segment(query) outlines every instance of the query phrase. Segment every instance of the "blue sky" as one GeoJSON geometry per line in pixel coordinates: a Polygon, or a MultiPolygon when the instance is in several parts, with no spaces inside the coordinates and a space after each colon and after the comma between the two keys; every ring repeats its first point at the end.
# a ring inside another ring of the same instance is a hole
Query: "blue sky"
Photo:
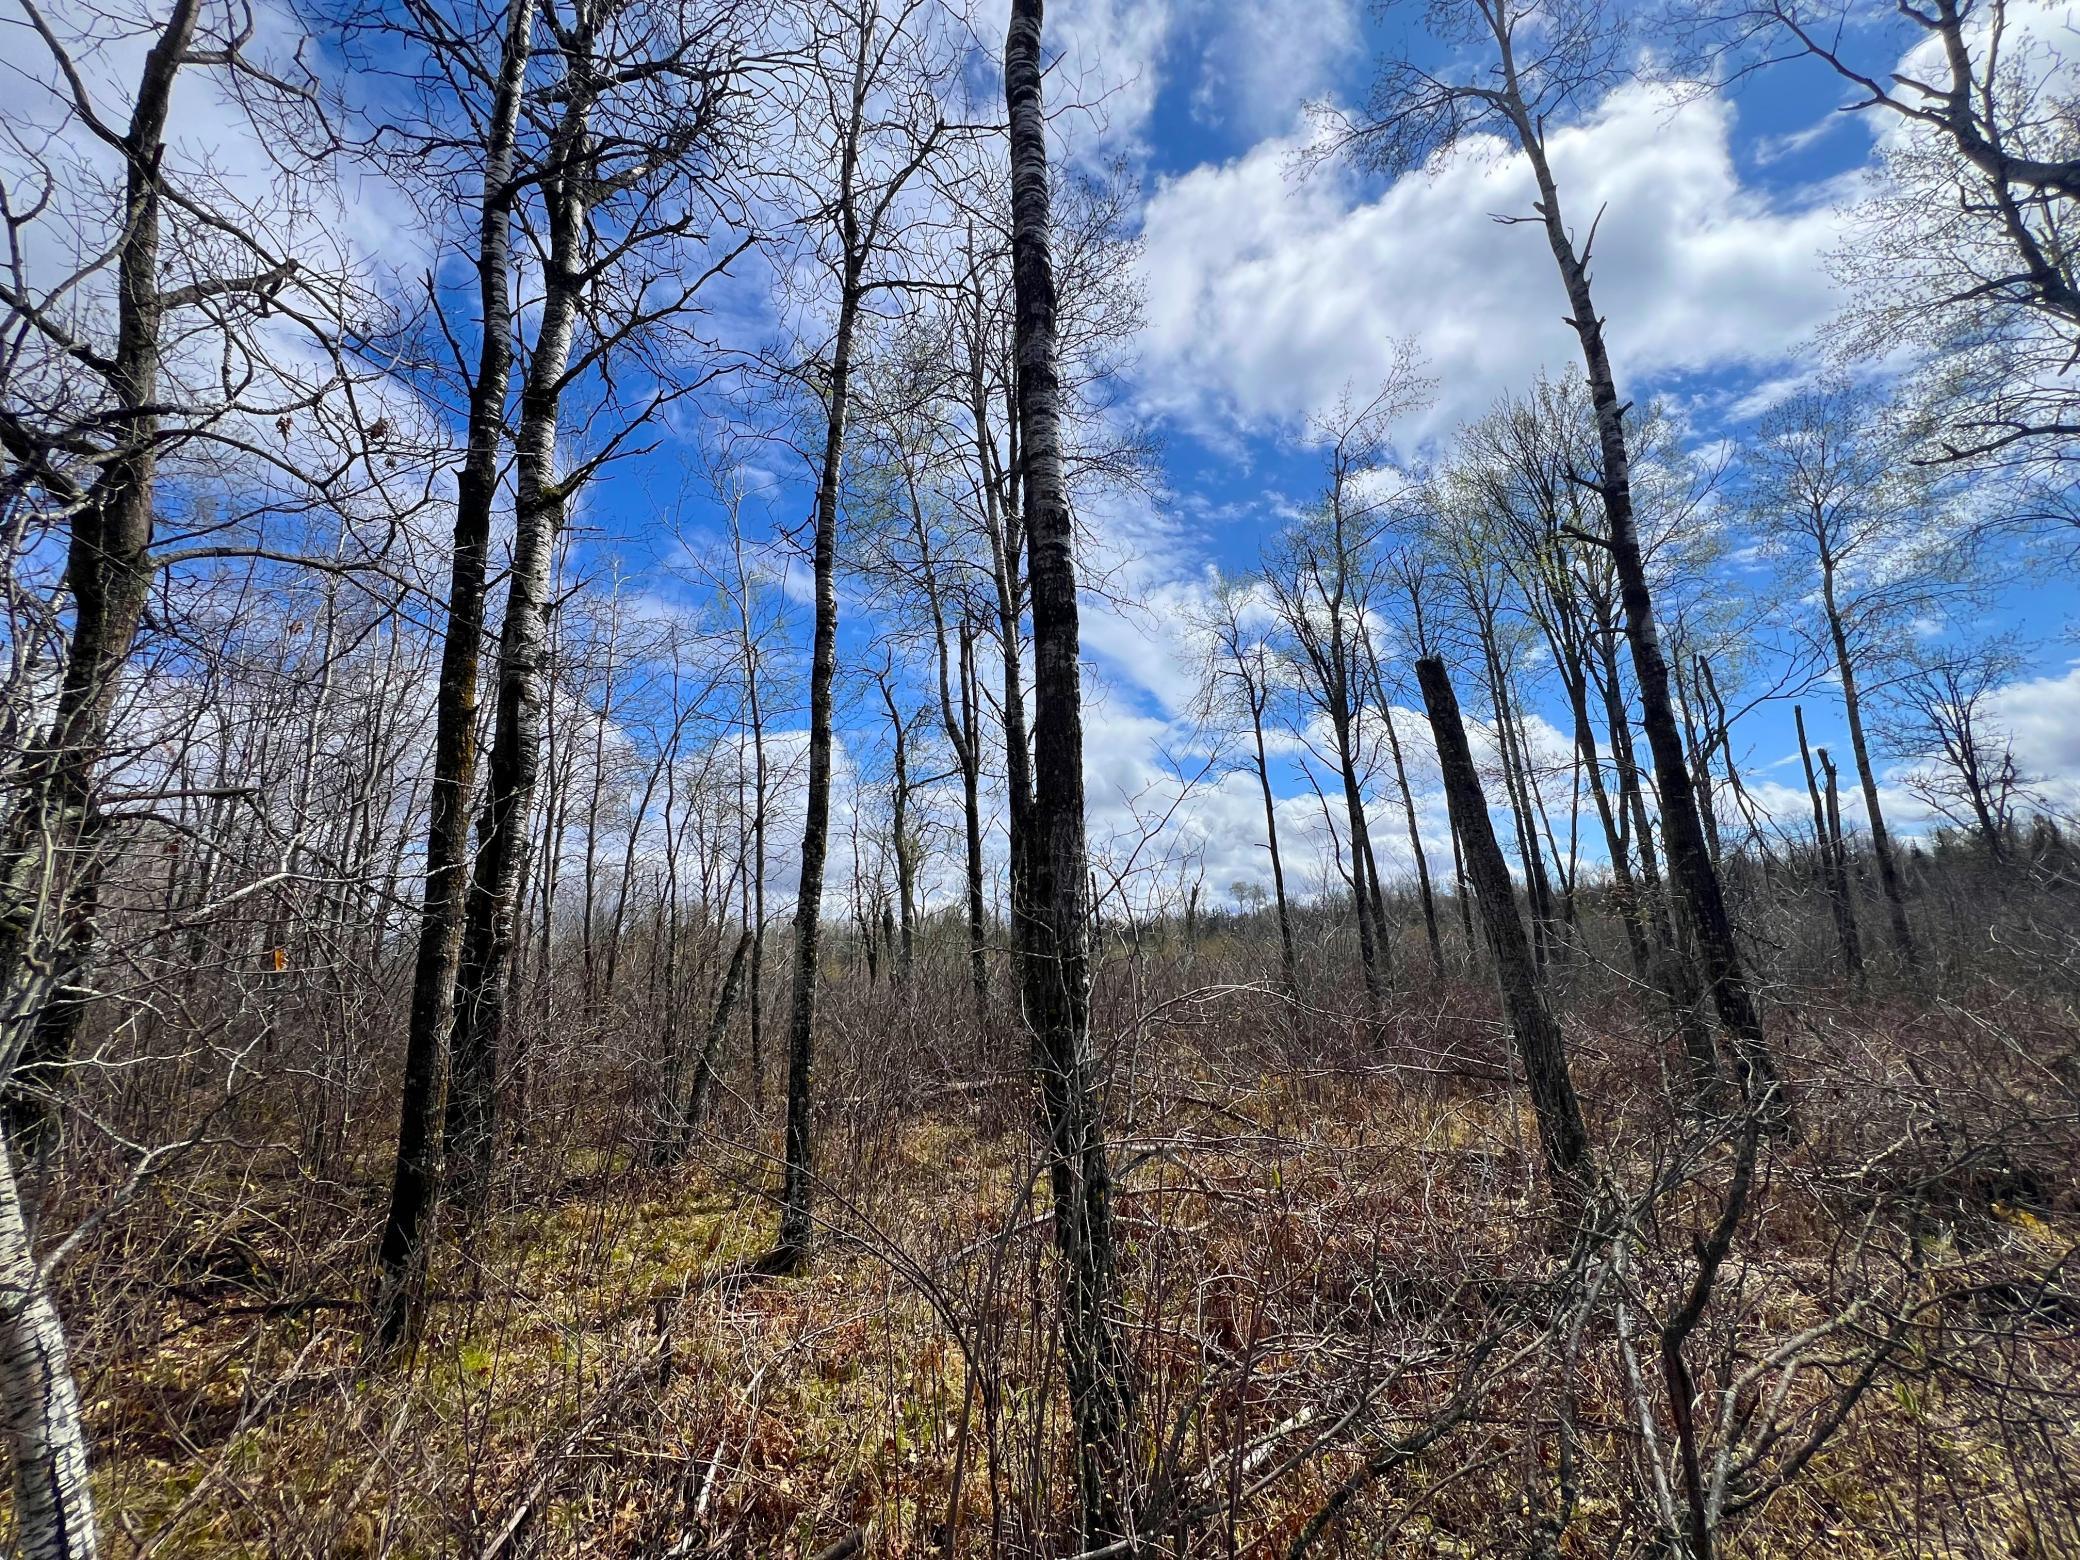
{"type": "MultiPolygon", "coordinates": [[[[1394,19],[1336,3],[1226,7],[1199,0],[1088,0],[1050,8],[1050,34],[1065,54],[1054,81],[1101,107],[1061,125],[1072,156],[1125,152],[1142,174],[1147,313],[1133,394],[1165,434],[1165,491],[1095,522],[1135,563],[1130,574],[1154,605],[1148,614],[1092,612],[1085,640],[1104,692],[1092,730],[1092,802],[1100,817],[1151,770],[1136,745],[1179,742],[1190,651],[1174,628],[1212,569],[1247,572],[1282,515],[1318,491],[1320,467],[1302,426],[1346,382],[1362,392],[1387,368],[1395,335],[1413,338],[1438,386],[1433,404],[1403,426],[1403,456],[1413,464],[1442,453],[1454,428],[1542,369],[1557,373],[1576,359],[1550,257],[1534,228],[1495,225],[1490,214],[1527,209],[1528,175],[1509,158],[1472,151],[1440,169],[1389,184],[1334,165],[1300,178],[1292,166],[1309,100],[1358,101],[1394,19]]],[[[1596,277],[1626,395],[1668,400],[1700,443],[1740,438],[1757,413],[1818,366],[1810,338],[1839,305],[1827,260],[1883,125],[1835,110],[1842,97],[1829,73],[1804,65],[1772,69],[1681,109],[1643,90],[1624,90],[1552,136],[1564,200],[1577,227],[1604,205],[1596,277]]],[[[2015,576],[1988,613],[2033,641],[2031,674],[2007,699],[2024,765],[2069,803],[2080,704],[2068,569],[2015,576]]],[[[1233,783],[1180,808],[1174,826],[1205,838],[1209,881],[1244,872],[1254,844],[1247,787],[1233,783]]],[[[1796,827],[1805,807],[1787,701],[1766,703],[1741,722],[1736,741],[1749,779],[1783,782],[1784,822],[1796,827]]],[[[1815,742],[1846,751],[1838,701],[1825,684],[1801,695],[1815,742]]],[[[1768,592],[1768,574],[1753,565],[1725,573],[1726,591],[1768,592]]],[[[1886,797],[1905,829],[1925,826],[1927,811],[1888,784],[1886,797]]],[[[1286,770],[1296,824],[1315,806],[1299,774],[1286,770]]]]}
{"type": "MultiPolygon", "coordinates": [[[[1215,575],[1249,571],[1281,520],[1319,491],[1319,458],[1303,428],[1346,385],[1363,395],[1392,361],[1396,337],[1414,342],[1437,389],[1398,429],[1402,458],[1415,465],[1443,453],[1457,425],[1576,358],[1551,261],[1536,231],[1491,220],[1529,206],[1526,171],[1494,148],[1470,147],[1443,166],[1388,184],[1338,163],[1297,174],[1309,102],[1357,102],[1399,21],[1350,0],[1055,0],[1048,22],[1061,151],[1090,163],[1122,155],[1138,174],[1146,317],[1124,395],[1163,436],[1162,478],[1145,497],[1109,500],[1084,515],[1132,608],[1092,598],[1084,622],[1094,701],[1086,726],[1094,840],[1101,855],[1142,864],[1145,888],[1201,874],[1214,889],[1265,872],[1254,782],[1209,760],[1215,743],[1190,720],[1198,646],[1183,628],[1215,575]],[[1159,840],[1141,840],[1151,817],[1165,820],[1159,840]]],[[[1882,124],[1834,111],[1842,96],[1822,69],[1777,67],[1678,108],[1646,89],[1623,89],[1552,132],[1552,153],[1576,229],[1602,206],[1596,281],[1625,394],[1670,402],[1698,442],[1739,440],[1756,413],[1817,366],[1811,339],[1841,302],[1827,264],[1882,124]]],[[[696,460],[705,410],[687,402],[651,454],[616,465],[585,497],[576,564],[597,575],[615,559],[637,592],[684,603],[673,516],[697,536],[708,522],[696,460]]],[[[2058,566],[2011,575],[1987,615],[2032,641],[2030,670],[2001,699],[2023,765],[2067,811],[2080,811],[2080,676],[2069,543],[2058,566]]],[[[346,249],[384,257],[414,284],[426,257],[394,190],[359,176],[316,221],[346,249]]],[[[1745,716],[1735,737],[1743,769],[1795,828],[1805,809],[1785,700],[1745,716]]],[[[179,157],[205,158],[260,186],[269,166],[201,81],[183,87],[179,157]]],[[[1331,883],[1316,802],[1289,744],[1278,782],[1302,886],[1331,883]]],[[[755,507],[792,530],[810,510],[805,467],[773,449],[755,507]]],[[[719,333],[746,347],[770,331],[770,304],[750,267],[719,333]]],[[[861,773],[872,772],[879,702],[863,697],[845,705],[846,744],[861,773]]],[[[887,631],[856,594],[847,599],[844,644],[854,665],[887,631]]],[[[1803,695],[1815,741],[1844,749],[1838,702],[1824,684],[1803,695]]],[[[114,101],[134,64],[136,40],[89,56],[114,101]]],[[[1760,570],[1734,565],[1719,582],[1730,595],[1759,595],[1775,588],[1760,570]]],[[[1888,786],[1897,823],[1924,827],[1927,812],[1888,786]]],[[[1398,828],[1378,828],[1387,870],[1404,864],[1398,828]]],[[[1443,808],[1426,793],[1424,828],[1442,846],[1443,808]]],[[[994,37],[1002,9],[978,11],[978,30],[994,37]]],[[[911,667],[922,701],[930,666],[911,667]]],[[[1873,58],[1898,45],[1870,34],[1873,58]]]]}

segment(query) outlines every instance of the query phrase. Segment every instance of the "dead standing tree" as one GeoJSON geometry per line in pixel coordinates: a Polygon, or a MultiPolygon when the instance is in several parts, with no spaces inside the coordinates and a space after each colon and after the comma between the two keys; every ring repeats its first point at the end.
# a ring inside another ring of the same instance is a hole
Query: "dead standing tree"
{"type": "Polygon", "coordinates": [[[1566,1205],[1579,1206],[1594,1173],[1587,1132],[1572,1082],[1562,1033],[1547,1004],[1535,960],[1517,908],[1507,865],[1495,835],[1453,690],[1442,662],[1432,656],[1417,661],[1416,671],[1435,740],[1448,803],[1461,840],[1502,995],[1536,1117],[1545,1166],[1556,1195],[1566,1205]]]}
{"type": "Polygon", "coordinates": [[[1464,75],[1440,74],[1409,58],[1389,58],[1376,82],[1366,119],[1346,127],[1345,144],[1373,166],[1396,173],[1420,167],[1474,133],[1499,132],[1524,156],[1536,188],[1533,215],[1510,220],[1535,223],[1544,233],[1562,283],[1588,379],[1601,461],[1593,479],[1606,517],[1603,534],[1581,533],[1611,558],[1659,795],[1661,823],[1681,913],[1692,930],[1715,1008],[1735,1052],[1744,1090],[1753,1101],[1783,1103],[1783,1092],[1704,832],[1671,691],[1671,682],[1634,510],[1626,414],[1590,282],[1594,226],[1578,241],[1567,221],[1545,144],[1548,126],[1624,80],[1632,59],[1623,15],[1604,0],[1567,0],[1557,7],[1518,0],[1452,0],[1427,12],[1429,27],[1457,43],[1479,42],[1479,50],[1453,56],[1464,75]]]}

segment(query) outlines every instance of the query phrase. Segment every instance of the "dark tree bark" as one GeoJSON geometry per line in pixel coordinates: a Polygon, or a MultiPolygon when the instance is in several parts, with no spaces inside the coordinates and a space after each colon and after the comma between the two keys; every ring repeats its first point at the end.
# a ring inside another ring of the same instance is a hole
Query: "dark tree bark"
{"type": "Polygon", "coordinates": [[[959,676],[960,698],[957,721],[950,721],[948,729],[960,732],[957,746],[962,782],[964,858],[970,986],[980,1036],[989,1011],[989,977],[987,955],[987,912],[984,888],[985,867],[981,811],[980,697],[975,652],[977,632],[974,624],[965,611],[959,628],[959,676]]]}
{"type": "MultiPolygon", "coordinates": [[[[845,445],[850,373],[861,292],[861,265],[849,257],[845,265],[826,406],[826,437],[817,484],[813,564],[814,608],[804,829],[794,921],[793,978],[788,1030],[783,1206],[774,1255],[783,1263],[797,1261],[807,1252],[813,1237],[813,1139],[811,1078],[817,1005],[820,989],[821,913],[828,844],[832,755],[832,687],[835,675],[837,603],[835,582],[839,480],[845,445]]],[[[849,166],[840,175],[849,190],[853,175],[849,166]]]]}
{"type": "MultiPolygon", "coordinates": [[[[116,340],[109,357],[81,354],[104,382],[110,405],[94,423],[117,432],[96,455],[96,474],[85,491],[53,472],[48,483],[71,512],[65,579],[74,618],[50,723],[10,777],[20,794],[0,862],[0,1093],[8,1096],[9,1127],[37,1131],[48,1091],[13,1093],[17,1068],[53,1067],[68,1057],[85,994],[69,989],[93,951],[97,888],[95,780],[106,751],[117,690],[144,616],[152,582],[162,339],[171,304],[160,283],[161,222],[167,200],[160,164],[174,85],[197,37],[199,0],[177,0],[143,61],[129,122],[117,145],[124,167],[122,222],[114,256],[116,340]]],[[[0,1140],[0,1428],[12,1464],[16,1531],[27,1560],[88,1560],[99,1552],[83,1422],[60,1315],[34,1251],[8,1143],[0,1140]]],[[[48,452],[24,446],[14,417],[6,416],[7,446],[25,483],[42,482],[48,452]]]]}
{"type": "Polygon", "coordinates": [[[892,751],[891,826],[897,883],[898,932],[891,969],[891,984],[900,987],[909,983],[914,961],[916,894],[916,861],[908,822],[912,787],[908,759],[908,723],[902,711],[887,669],[876,678],[890,722],[892,751]]]}
{"type": "Polygon", "coordinates": [[[976,684],[975,625],[964,601],[956,630],[957,652],[949,649],[947,615],[934,561],[930,528],[913,482],[908,492],[927,605],[932,618],[940,720],[955,758],[962,786],[964,857],[969,973],[972,1003],[979,1034],[987,1022],[989,1001],[980,784],[979,698],[976,684]]]}
{"type": "Polygon", "coordinates": [[[1909,923],[1894,844],[1886,826],[1865,729],[1855,658],[1851,652],[1844,620],[1837,596],[1837,561],[1827,543],[1825,527],[1817,527],[1824,607],[1851,740],[1852,756],[1857,767],[1881,890],[1887,907],[1892,942],[1910,972],[1918,967],[1918,954],[1909,923]]]}
{"type": "Polygon", "coordinates": [[[1005,49],[1006,97],[1010,127],[1018,410],[1031,585],[1035,679],[1033,894],[1025,929],[1025,989],[1049,1138],[1055,1240],[1063,1271],[1063,1329],[1085,1545],[1096,1548],[1128,1536],[1132,1523],[1131,1384],[1114,1312],[1117,1302],[1110,1168],[1089,1021],[1089,947],[1077,589],[1073,530],[1062,469],[1055,285],[1050,247],[1050,188],[1043,103],[1042,0],[1014,0],[1005,49]]]}
{"type": "Polygon", "coordinates": [[[130,121],[119,147],[124,166],[123,225],[115,250],[115,343],[111,355],[75,354],[96,370],[113,404],[93,424],[118,431],[106,448],[93,450],[95,477],[84,490],[49,467],[50,453],[15,435],[6,440],[24,486],[36,485],[50,468],[53,493],[71,512],[64,580],[74,618],[50,721],[9,778],[18,797],[0,866],[0,1095],[5,1095],[8,1130],[20,1146],[47,1126],[56,1070],[68,1059],[82,994],[69,991],[95,941],[92,885],[97,875],[94,779],[107,747],[110,718],[151,590],[157,468],[164,416],[159,386],[169,300],[159,284],[162,223],[167,195],[159,168],[174,86],[199,28],[200,0],[178,0],[143,62],[130,121]]]}
{"type": "Polygon", "coordinates": [[[1442,662],[1427,656],[1416,663],[1416,671],[1435,739],[1448,803],[1464,849],[1505,1008],[1525,1073],[1548,1175],[1562,1202],[1579,1203],[1594,1175],[1587,1133],[1571,1078],[1563,1038],[1547,1004],[1514,897],[1507,865],[1494,833],[1455,697],[1442,662]]]}
{"type": "Polygon", "coordinates": [[[1259,680],[1248,683],[1248,696],[1251,713],[1255,766],[1261,792],[1266,824],[1266,844],[1273,876],[1274,897],[1281,947],[1281,971],[1284,991],[1289,1000],[1298,1000],[1298,963],[1277,828],[1275,799],[1269,775],[1263,724],[1265,696],[1259,680]]]}
{"type": "MultiPolygon", "coordinates": [[[[561,116],[549,142],[541,184],[550,240],[542,271],[543,301],[520,395],[513,553],[500,639],[495,694],[495,727],[456,977],[450,1044],[451,1076],[443,1129],[450,1191],[459,1206],[472,1206],[489,1187],[497,1138],[502,1043],[516,922],[543,742],[552,568],[570,497],[556,470],[561,404],[587,280],[584,252],[594,176],[589,164],[590,114],[599,86],[589,22],[563,52],[569,64],[561,116]]],[[[547,883],[559,854],[553,847],[545,852],[541,870],[547,883]]]]}
{"type": "Polygon", "coordinates": [[[753,760],[753,784],[746,908],[751,935],[747,976],[747,1013],[754,1108],[763,1116],[765,1089],[764,1024],[764,971],[769,775],[765,741],[763,696],[761,690],[762,659],[751,619],[751,577],[744,562],[742,534],[733,512],[731,538],[736,572],[740,663],[753,760]]]}
{"type": "Polygon", "coordinates": [[[1550,884],[1539,845],[1533,799],[1536,783],[1518,741],[1507,671],[1494,635],[1497,602],[1490,600],[1474,603],[1494,722],[1498,757],[1513,821],[1532,919],[1531,944],[1535,963],[1542,971],[1553,952],[1553,916],[1550,884]]]}
{"type": "MultiPolygon", "coordinates": [[[[985,537],[988,543],[1001,673],[999,716],[1004,750],[1009,901],[1014,966],[1022,965],[1024,940],[1021,930],[1030,898],[1030,851],[1033,778],[1025,698],[1021,622],[1026,590],[1020,567],[1025,538],[1016,475],[1019,468],[1019,431],[1015,405],[1009,408],[1006,430],[1010,471],[1001,470],[991,429],[991,312],[978,269],[966,295],[967,388],[985,537]]],[[[1023,990],[1023,969],[1014,968],[1014,983],[1023,990]]]]}
{"type": "Polygon", "coordinates": [[[426,869],[408,1022],[402,1100],[390,1202],[379,1250],[377,1334],[385,1348],[400,1344],[410,1331],[423,1272],[423,1244],[437,1178],[443,1062],[463,926],[468,864],[468,821],[477,768],[478,688],[490,537],[513,355],[512,234],[516,137],[533,29],[533,0],[511,0],[486,139],[477,254],[480,342],[476,377],[471,387],[464,460],[458,479],[447,614],[436,703],[426,869]]]}
{"type": "Polygon", "coordinates": [[[1731,1040],[1747,1098],[1760,1108],[1781,1114],[1787,1104],[1708,846],[1670,692],[1670,679],[1634,514],[1624,413],[1591,288],[1587,255],[1578,251],[1567,226],[1545,148],[1543,128],[1533,122],[1518,89],[1509,35],[1499,36],[1505,89],[1503,108],[1532,167],[1539,193],[1538,212],[1568,298],[1571,324],[1580,342],[1595,412],[1601,465],[1597,486],[1604,503],[1608,531],[1602,542],[1612,558],[1641,708],[1659,792],[1661,822],[1682,915],[1696,941],[1714,1007],[1731,1040]]]}
{"type": "Polygon", "coordinates": [[[1373,679],[1379,711],[1387,736],[1412,854],[1417,870],[1419,894],[1434,976],[1441,980],[1444,975],[1443,954],[1430,874],[1402,749],[1394,723],[1391,703],[1375,656],[1372,660],[1373,679]]]}
{"type": "MultiPolygon", "coordinates": [[[[1820,883],[1835,919],[1835,944],[1841,953],[1841,970],[1858,986],[1864,985],[1864,949],[1855,935],[1855,905],[1849,901],[1849,887],[1837,841],[1837,809],[1820,801],[1820,780],[1814,776],[1814,758],[1805,743],[1805,708],[1791,704],[1791,720],[1799,733],[1799,763],[1805,766],[1805,793],[1814,808],[1814,845],[1820,854],[1820,883]]],[[[1828,769],[1828,793],[1835,787],[1835,773],[1828,769]]]]}

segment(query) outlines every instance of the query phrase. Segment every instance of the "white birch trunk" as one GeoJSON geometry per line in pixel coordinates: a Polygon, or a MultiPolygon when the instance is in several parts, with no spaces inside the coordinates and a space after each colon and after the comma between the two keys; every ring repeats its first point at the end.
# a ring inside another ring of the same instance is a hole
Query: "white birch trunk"
{"type": "Polygon", "coordinates": [[[13,1464],[14,1514],[22,1560],[90,1560],[99,1554],[79,1399],[62,1324],[32,1251],[10,1153],[0,1145],[0,1428],[13,1464]]]}

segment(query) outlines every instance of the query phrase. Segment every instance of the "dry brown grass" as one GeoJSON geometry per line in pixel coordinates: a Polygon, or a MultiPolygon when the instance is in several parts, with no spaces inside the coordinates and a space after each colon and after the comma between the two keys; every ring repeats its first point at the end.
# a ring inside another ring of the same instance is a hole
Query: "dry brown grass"
{"type": "MultiPolygon", "coordinates": [[[[863,1529],[872,1555],[1073,1554],[1064,1406],[1055,1351],[1045,1194],[1022,1075],[946,1068],[980,1047],[922,1043],[929,1020],[856,990],[828,1055],[823,1245],[800,1275],[764,1281],[744,1271],[770,1238],[775,1141],[733,1100],[682,1168],[647,1170],[626,1129],[642,1077],[595,1059],[538,1106],[566,1126],[515,1153],[502,1200],[475,1230],[443,1232],[427,1331],[409,1362],[364,1359],[360,1299],[380,1186],[382,1110],[370,1107],[349,1172],[316,1184],[286,1147],[208,1150],[111,1223],[68,1273],[112,1553],[170,1556],[808,1555],[863,1529]]],[[[1380,1051],[1325,1013],[1294,1024],[1257,991],[1178,996],[1153,1023],[1109,1013],[1126,1300],[1150,1479],[1194,1513],[1156,1536],[1162,1554],[1278,1554],[1364,1460],[1463,1399],[1464,1418],[1421,1455],[1365,1484],[1328,1540],[1328,1554],[1648,1554],[1657,1540],[1639,1402],[1616,1341],[1620,1289],[1647,1360],[1646,1393],[1666,1455],[1667,1412],[1645,1332],[1690,1283],[1692,1238],[1715,1218],[1733,1150],[1691,1141],[1668,1105],[1658,1044],[1617,1010],[1574,1022],[1581,1082],[1614,1179],[1639,1200],[1629,1279],[1587,1293],[1536,1178],[1532,1124],[1506,1079],[1478,987],[1408,1003],[1380,1051]]],[[[1689,1356],[1705,1404],[1742,1368],[1833,1317],[1853,1319],[1802,1353],[1753,1484],[1780,1468],[1901,1312],[1909,1319],[1840,1428],[1787,1485],[1723,1527],[1729,1555],[2048,1555],[2073,1552],[2080,1334],[2068,1269],[2080,1230],[2071,1124],[2014,1044],[2059,1033],[2058,1015],[2020,1008],[1991,1018],[1837,1013],[1791,1027],[1806,1130],[1764,1149],[1756,1200],[1689,1356]],[[1856,1320],[1857,1297],[1884,1291],[1887,1309],[1856,1320]]]]}

